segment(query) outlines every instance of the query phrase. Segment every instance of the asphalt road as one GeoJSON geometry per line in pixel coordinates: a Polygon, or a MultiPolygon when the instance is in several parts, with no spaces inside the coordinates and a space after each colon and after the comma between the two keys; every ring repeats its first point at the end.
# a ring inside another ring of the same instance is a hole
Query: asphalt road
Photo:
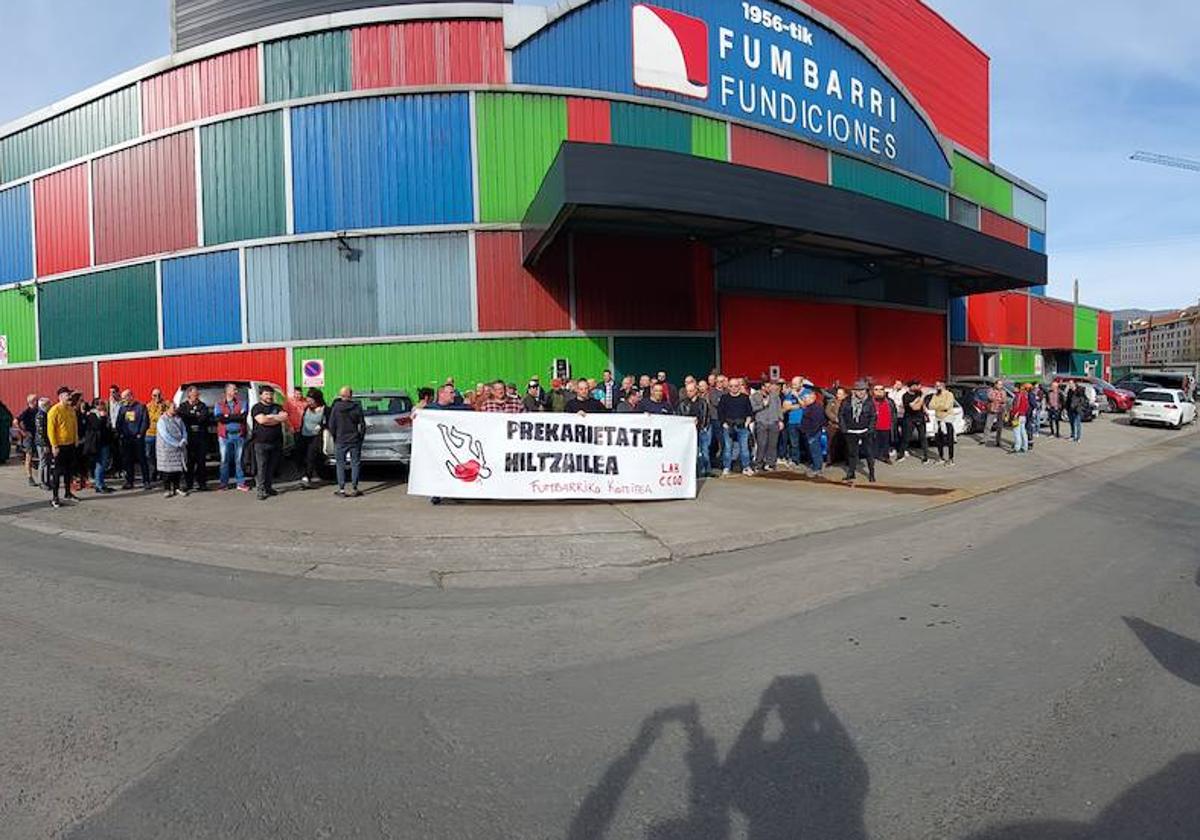
{"type": "MultiPolygon", "coordinates": [[[[139,838],[636,838],[704,840],[790,838],[1002,840],[1200,837],[1200,557],[1195,547],[1200,449],[1191,435],[1168,445],[927,515],[679,564],[627,584],[462,592],[284,579],[96,548],[0,527],[0,838],[139,838]]],[[[486,551],[486,541],[466,540],[447,550],[486,551]]],[[[731,530],[763,523],[730,521],[731,530]]]]}

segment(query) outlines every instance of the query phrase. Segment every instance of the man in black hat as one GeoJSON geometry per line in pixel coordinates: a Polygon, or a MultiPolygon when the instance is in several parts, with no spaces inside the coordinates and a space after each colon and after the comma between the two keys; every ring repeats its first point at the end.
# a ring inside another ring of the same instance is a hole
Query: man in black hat
{"type": "Polygon", "coordinates": [[[875,484],[875,460],[873,450],[873,439],[876,417],[876,409],[874,403],[867,396],[867,382],[860,380],[854,384],[849,397],[842,402],[839,419],[841,430],[846,440],[846,468],[845,481],[852,484],[856,477],[860,454],[865,452],[868,468],[869,481],[875,484]]]}

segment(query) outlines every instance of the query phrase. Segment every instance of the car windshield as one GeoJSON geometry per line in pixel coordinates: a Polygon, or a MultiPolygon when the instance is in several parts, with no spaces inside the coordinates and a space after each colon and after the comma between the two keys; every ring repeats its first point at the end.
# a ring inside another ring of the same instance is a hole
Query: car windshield
{"type": "Polygon", "coordinates": [[[1144,402],[1162,402],[1164,403],[1175,402],[1177,398],[1175,394],[1162,391],[1148,391],[1141,392],[1139,399],[1144,402]]]}
{"type": "MultiPolygon", "coordinates": [[[[223,385],[210,385],[204,384],[198,386],[200,394],[200,400],[210,406],[214,406],[223,399],[225,390],[223,385]]],[[[244,406],[248,401],[248,389],[244,387],[238,387],[238,399],[244,406]]],[[[182,398],[186,402],[186,385],[182,398]]]]}
{"type": "Polygon", "coordinates": [[[375,395],[363,395],[356,399],[362,407],[365,417],[403,414],[412,410],[412,402],[407,396],[397,395],[379,396],[375,395]]]}

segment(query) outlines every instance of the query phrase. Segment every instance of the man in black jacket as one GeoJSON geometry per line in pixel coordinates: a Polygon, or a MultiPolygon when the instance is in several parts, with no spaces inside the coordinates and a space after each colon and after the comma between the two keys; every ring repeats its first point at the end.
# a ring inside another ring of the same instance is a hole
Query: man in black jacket
{"type": "Polygon", "coordinates": [[[868,468],[869,482],[875,483],[876,479],[874,466],[875,462],[872,444],[876,418],[875,404],[868,398],[866,382],[858,381],[853,386],[850,397],[843,401],[839,417],[841,429],[846,441],[847,460],[845,480],[852,484],[856,477],[860,453],[865,451],[868,468]]]}
{"type": "Polygon", "coordinates": [[[352,388],[342,387],[339,391],[338,399],[330,406],[327,421],[327,428],[333,438],[336,451],[336,475],[338,486],[335,495],[346,497],[345,480],[345,463],[348,454],[350,459],[351,473],[351,496],[357,497],[362,495],[358,488],[363,440],[366,432],[366,421],[361,405],[353,399],[352,388]]]}
{"type": "Polygon", "coordinates": [[[184,490],[186,494],[195,488],[201,492],[207,491],[206,476],[206,462],[211,421],[211,408],[200,399],[200,393],[198,387],[192,386],[187,389],[185,401],[179,406],[177,412],[186,427],[187,435],[187,453],[184,490]]]}

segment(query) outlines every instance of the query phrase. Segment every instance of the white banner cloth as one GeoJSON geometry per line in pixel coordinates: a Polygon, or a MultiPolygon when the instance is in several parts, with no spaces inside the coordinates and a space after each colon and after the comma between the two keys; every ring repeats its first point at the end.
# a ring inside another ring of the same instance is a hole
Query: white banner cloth
{"type": "Polygon", "coordinates": [[[638,414],[609,414],[579,415],[546,413],[508,414],[428,409],[419,410],[414,418],[412,452],[408,490],[413,495],[471,499],[564,499],[643,500],[688,499],[696,497],[697,436],[694,421],[686,417],[638,414]]]}

